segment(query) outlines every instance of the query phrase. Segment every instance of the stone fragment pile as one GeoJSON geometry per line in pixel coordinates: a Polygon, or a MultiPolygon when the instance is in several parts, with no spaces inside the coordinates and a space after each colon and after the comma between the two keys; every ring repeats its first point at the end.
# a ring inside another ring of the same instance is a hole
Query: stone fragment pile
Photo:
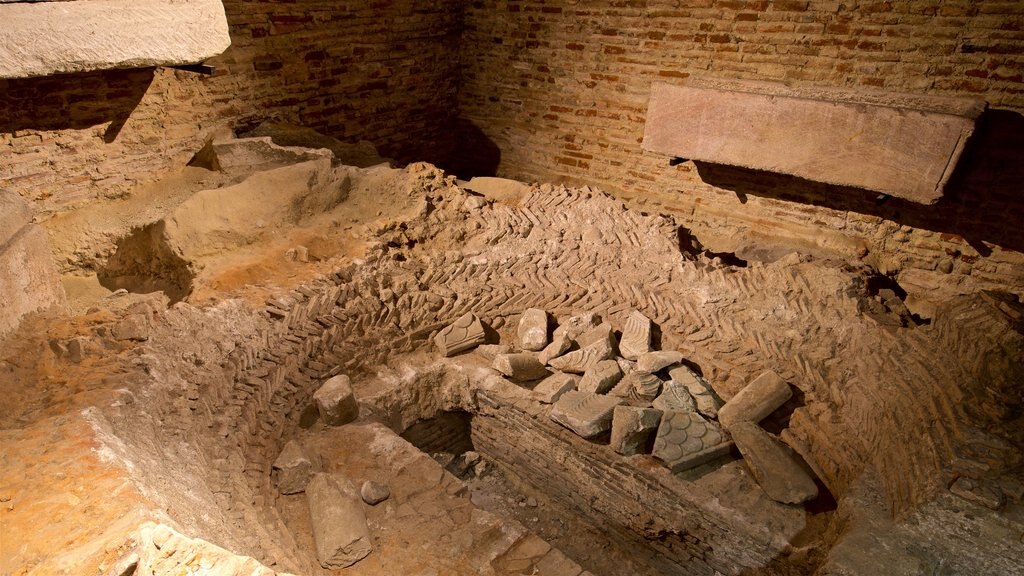
{"type": "Polygon", "coordinates": [[[708,381],[690,367],[682,353],[674,350],[656,350],[653,345],[654,323],[640,311],[633,311],[618,330],[593,312],[576,315],[555,325],[546,310],[528,309],[520,316],[514,344],[485,345],[487,331],[482,321],[470,312],[436,335],[435,345],[445,357],[480,347],[479,353],[490,360],[492,368],[514,383],[531,390],[534,401],[546,405],[550,419],[583,438],[608,445],[621,456],[649,455],[676,474],[730,455],[735,449],[742,455],[751,474],[772,500],[795,505],[817,497],[816,483],[792,449],[757,424],[784,405],[793,395],[789,385],[776,374],[767,370],[724,404],[708,381]]]}

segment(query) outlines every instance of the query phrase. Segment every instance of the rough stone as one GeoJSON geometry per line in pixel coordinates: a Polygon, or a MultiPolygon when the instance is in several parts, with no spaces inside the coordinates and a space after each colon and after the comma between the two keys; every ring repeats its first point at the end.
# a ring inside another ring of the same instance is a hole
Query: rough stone
{"type": "Polygon", "coordinates": [[[651,437],[659,427],[662,411],[655,409],[620,405],[614,408],[610,444],[613,450],[622,455],[632,455],[644,453],[651,437]]]}
{"type": "Polygon", "coordinates": [[[614,351],[609,340],[601,339],[585,348],[570,352],[557,358],[552,359],[547,363],[552,367],[560,371],[582,374],[600,361],[612,358],[614,351]]]}
{"type": "Polygon", "coordinates": [[[625,375],[622,379],[608,394],[639,401],[649,404],[656,399],[663,385],[663,381],[651,373],[645,372],[638,371],[625,375]]]}
{"type": "Polygon", "coordinates": [[[619,345],[620,354],[626,359],[636,361],[641,355],[651,351],[652,321],[639,311],[633,311],[627,318],[624,324],[619,345]]]}
{"type": "Polygon", "coordinates": [[[316,403],[321,420],[328,426],[340,426],[351,422],[357,419],[359,415],[359,407],[351,387],[351,381],[347,375],[338,375],[327,380],[314,394],[313,398],[316,403]]]}
{"type": "Polygon", "coordinates": [[[557,373],[546,378],[537,385],[533,390],[534,397],[539,401],[548,404],[556,402],[564,393],[577,389],[578,378],[574,375],[562,373],[557,373]]]}
{"type": "Polygon", "coordinates": [[[149,335],[149,325],[145,315],[140,313],[128,315],[113,327],[113,336],[118,340],[125,341],[129,340],[140,341],[144,341],[148,339],[149,335]]]}
{"type": "Polygon", "coordinates": [[[272,480],[281,494],[296,494],[304,491],[310,479],[313,467],[310,460],[298,443],[293,440],[287,442],[272,466],[272,480]]]}
{"type": "Polygon", "coordinates": [[[637,369],[642,372],[648,372],[653,373],[682,361],[683,357],[682,353],[675,351],[655,351],[640,355],[637,360],[637,369]]]}
{"type": "Polygon", "coordinates": [[[681,366],[670,370],[669,375],[673,381],[684,386],[694,400],[697,410],[703,415],[709,418],[717,418],[721,402],[711,386],[706,380],[685,366],[681,366]]]}
{"type": "Polygon", "coordinates": [[[582,392],[604,394],[610,390],[623,378],[623,374],[618,364],[615,360],[602,360],[589,368],[584,374],[579,383],[578,389],[582,392]]]}
{"type": "Polygon", "coordinates": [[[479,345],[475,350],[475,352],[485,359],[492,363],[498,355],[512,353],[512,349],[509,345],[491,344],[479,345]]]}
{"type": "Polygon", "coordinates": [[[577,391],[568,391],[554,405],[549,417],[556,422],[568,428],[583,438],[592,438],[610,430],[612,423],[612,415],[615,407],[624,401],[620,398],[603,395],[585,393],[577,391]]]}
{"type": "Polygon", "coordinates": [[[536,380],[547,377],[551,374],[538,359],[536,354],[528,353],[514,353],[510,354],[500,354],[495,357],[492,367],[510,379],[523,382],[536,380]]]}
{"type": "Polygon", "coordinates": [[[372,547],[370,533],[362,507],[362,499],[350,482],[335,475],[316,473],[308,484],[306,492],[318,561],[323,568],[336,569],[348,567],[361,560],[371,553],[372,547]]]}
{"type": "Polygon", "coordinates": [[[581,349],[598,343],[601,341],[606,341],[609,347],[613,349],[617,346],[614,334],[614,329],[610,323],[605,322],[596,327],[581,334],[576,338],[576,342],[581,349]]]}
{"type": "Polygon", "coordinates": [[[793,450],[754,423],[741,421],[733,424],[729,430],[734,441],[752,475],[768,496],[779,503],[798,504],[814,499],[819,493],[814,481],[799,463],[793,450]]]}
{"type": "Polygon", "coordinates": [[[683,158],[793,175],[810,180],[871,190],[926,204],[938,201],[986,104],[976,99],[905,95],[878,91],[811,88],[792,88],[779,83],[744,81],[693,81],[685,86],[656,83],[652,88],[643,144],[644,149],[683,158]]]}
{"type": "Polygon", "coordinates": [[[221,54],[230,44],[227,21],[221,0],[92,0],[75,2],[0,3],[4,26],[0,28],[0,78],[23,78],[97,70],[194,64],[221,54]]]}
{"type": "Polygon", "coordinates": [[[471,349],[484,343],[486,339],[483,323],[473,313],[467,313],[458,319],[452,324],[440,331],[434,339],[434,343],[445,357],[450,357],[461,352],[471,349]]]}
{"type": "Polygon", "coordinates": [[[553,337],[552,342],[539,353],[538,358],[543,364],[549,364],[552,359],[560,356],[569,350],[573,344],[573,339],[567,334],[563,333],[553,337]]]}
{"type": "Polygon", "coordinates": [[[388,499],[391,494],[390,489],[387,484],[374,481],[365,481],[360,488],[360,494],[363,501],[370,506],[375,505],[388,499]]]}
{"type": "Polygon", "coordinates": [[[271,136],[263,137],[218,139],[210,144],[214,162],[213,169],[217,169],[230,173],[235,173],[241,170],[253,171],[266,170],[317,159],[322,157],[331,158],[330,150],[280,146],[272,142],[271,136]]]}
{"type": "Polygon", "coordinates": [[[662,411],[687,412],[694,412],[697,408],[695,401],[686,388],[681,384],[673,380],[664,383],[662,391],[652,402],[652,406],[657,409],[662,411]]]}
{"type": "Polygon", "coordinates": [[[993,484],[979,481],[964,477],[960,477],[949,488],[950,492],[966,500],[993,510],[1000,510],[1005,506],[1006,500],[1005,495],[999,487],[993,484]]]}
{"type": "Polygon", "coordinates": [[[652,454],[675,474],[728,454],[732,444],[722,430],[696,413],[665,412],[662,416],[652,454]]]}
{"type": "Polygon", "coordinates": [[[781,406],[792,396],[792,391],[788,384],[775,372],[769,370],[764,372],[741,390],[719,410],[719,421],[727,429],[737,422],[747,421],[755,423],[759,422],[781,406]]]}
{"type": "Polygon", "coordinates": [[[548,331],[548,316],[546,311],[534,308],[525,311],[520,320],[518,328],[518,335],[520,343],[520,347],[524,350],[535,351],[541,351],[549,344],[548,331]]]}
{"type": "Polygon", "coordinates": [[[575,340],[579,335],[598,327],[600,324],[600,317],[594,313],[585,313],[570,318],[556,327],[553,333],[553,339],[557,340],[560,335],[567,335],[571,340],[575,340]]]}

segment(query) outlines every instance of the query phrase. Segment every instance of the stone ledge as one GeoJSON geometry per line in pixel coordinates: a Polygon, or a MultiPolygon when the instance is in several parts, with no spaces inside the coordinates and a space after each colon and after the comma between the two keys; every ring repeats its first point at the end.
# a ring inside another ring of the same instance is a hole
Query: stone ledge
{"type": "Polygon", "coordinates": [[[0,29],[0,78],[22,78],[107,69],[148,67],[197,63],[222,53],[230,44],[226,17],[221,0],[78,0],[65,2],[3,3],[0,7],[0,16],[5,24],[0,29]]]}

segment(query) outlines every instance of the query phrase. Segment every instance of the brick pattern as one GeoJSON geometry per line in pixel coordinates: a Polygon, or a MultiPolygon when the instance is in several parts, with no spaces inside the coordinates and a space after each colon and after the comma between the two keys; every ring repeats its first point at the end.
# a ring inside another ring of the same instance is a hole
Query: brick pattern
{"type": "Polygon", "coordinates": [[[101,72],[22,80],[0,80],[0,186],[12,189],[34,203],[37,212],[57,211],[100,197],[117,197],[184,165],[203,144],[204,138],[219,128],[247,128],[267,118],[301,124],[346,141],[370,140],[387,156],[400,160],[441,160],[447,148],[446,129],[455,112],[456,69],[460,13],[443,0],[386,0],[375,2],[304,0],[285,2],[230,0],[224,1],[233,44],[225,54],[208,62],[218,68],[213,78],[164,69],[101,72]]]}
{"type": "Polygon", "coordinates": [[[893,273],[913,292],[948,296],[984,288],[1019,290],[1024,283],[1024,249],[1011,215],[1021,213],[1020,164],[1024,107],[1024,9],[1019,3],[996,1],[837,2],[833,1],[710,0],[675,2],[520,0],[484,0],[467,6],[464,37],[463,75],[459,98],[462,116],[477,126],[502,152],[498,174],[523,180],[595,185],[639,205],[685,215],[685,224],[715,251],[731,250],[767,238],[783,239],[812,251],[824,249],[853,259],[861,256],[884,272],[893,273]],[[948,198],[932,208],[900,202],[876,205],[875,195],[760,173],[686,164],[668,168],[667,158],[643,152],[640,148],[651,82],[676,81],[692,76],[785,81],[798,86],[865,87],[934,95],[980,97],[1001,110],[986,121],[989,126],[948,198]]]}

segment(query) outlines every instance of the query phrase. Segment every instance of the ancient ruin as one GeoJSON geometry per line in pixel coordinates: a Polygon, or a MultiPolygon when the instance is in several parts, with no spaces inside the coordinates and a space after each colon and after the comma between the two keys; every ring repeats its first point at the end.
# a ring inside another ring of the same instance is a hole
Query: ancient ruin
{"type": "Polygon", "coordinates": [[[159,575],[821,575],[1024,575],[1024,211],[1024,12],[1009,2],[838,2],[771,0],[651,2],[350,2],[238,0],[0,0],[0,502],[0,575],[159,575]]]}

